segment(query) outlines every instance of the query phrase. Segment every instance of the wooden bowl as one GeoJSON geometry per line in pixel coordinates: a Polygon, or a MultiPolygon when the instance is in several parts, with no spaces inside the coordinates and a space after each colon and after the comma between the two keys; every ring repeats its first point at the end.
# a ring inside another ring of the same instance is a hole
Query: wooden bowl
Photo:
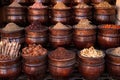
{"type": "Polygon", "coordinates": [[[90,15],[92,16],[92,11],[91,13],[92,7],[90,6],[87,8],[79,8],[73,7],[73,15],[78,16],[84,16],[87,15],[85,16],[90,15]]]}
{"type": "Polygon", "coordinates": [[[70,46],[71,42],[71,35],[67,36],[54,36],[50,35],[49,37],[49,41],[52,47],[56,48],[59,47],[66,47],[70,46]]]}
{"type": "Polygon", "coordinates": [[[47,70],[46,71],[47,67],[46,63],[47,61],[46,62],[47,56],[46,55],[40,56],[28,56],[22,55],[23,59],[24,59],[23,66],[24,73],[27,75],[30,80],[35,80],[44,79],[45,75],[47,70]]]}
{"type": "Polygon", "coordinates": [[[120,28],[116,29],[106,28],[103,27],[106,25],[101,25],[99,26],[98,27],[98,34],[105,36],[112,36],[110,37],[114,36],[115,37],[119,36],[120,32],[120,28]]]}
{"type": "Polygon", "coordinates": [[[44,24],[48,23],[49,19],[49,15],[45,16],[47,15],[28,15],[28,19],[29,23],[31,23],[35,21],[40,21],[42,23],[40,24],[44,24]]]}
{"type": "Polygon", "coordinates": [[[25,15],[27,11],[25,7],[7,7],[7,15],[25,15]]]}
{"type": "Polygon", "coordinates": [[[73,29],[74,28],[73,34],[75,35],[73,36],[89,36],[97,34],[96,33],[96,26],[93,26],[93,28],[89,28],[89,25],[88,28],[76,28],[74,25],[73,29]]]}
{"type": "Polygon", "coordinates": [[[78,68],[80,73],[85,79],[90,80],[97,80],[101,75],[104,71],[104,55],[103,57],[95,58],[86,57],[82,56],[79,54],[78,55],[78,61],[79,63],[78,68]],[[92,75],[91,73],[92,71],[92,75]]]}
{"type": "Polygon", "coordinates": [[[65,9],[56,9],[52,8],[51,11],[52,9],[51,13],[51,17],[66,17],[71,16],[71,8],[69,7],[65,9]]]}
{"type": "Polygon", "coordinates": [[[79,49],[88,48],[92,46],[95,46],[96,40],[96,35],[92,35],[88,36],[74,36],[73,39],[74,45],[79,49]]]}
{"type": "Polygon", "coordinates": [[[51,22],[53,25],[59,22],[64,23],[62,24],[71,25],[69,24],[73,21],[71,21],[72,17],[70,16],[68,17],[53,17],[51,18],[51,22]]]}
{"type": "Polygon", "coordinates": [[[120,37],[116,37],[112,36],[113,37],[109,36],[106,36],[98,35],[98,43],[99,47],[105,49],[119,47],[120,45],[120,37]]]}
{"type": "Polygon", "coordinates": [[[28,8],[28,14],[31,15],[35,15],[44,16],[48,16],[49,15],[49,11],[48,7],[44,7],[46,8],[28,8]]]}
{"type": "Polygon", "coordinates": [[[72,31],[72,27],[67,25],[65,25],[69,28],[67,29],[54,29],[53,26],[49,27],[50,35],[57,36],[66,36],[72,33],[71,29],[72,31]]]}
{"type": "Polygon", "coordinates": [[[109,48],[111,49],[107,49],[106,52],[106,61],[113,64],[120,65],[120,56],[114,55],[115,54],[110,52],[116,48],[109,48]]]}
{"type": "Polygon", "coordinates": [[[8,79],[6,78],[10,79],[13,79],[14,80],[18,78],[20,76],[22,68],[21,69],[21,65],[20,58],[15,58],[10,60],[6,60],[2,61],[1,59],[0,64],[0,77],[4,79],[8,79]]]}

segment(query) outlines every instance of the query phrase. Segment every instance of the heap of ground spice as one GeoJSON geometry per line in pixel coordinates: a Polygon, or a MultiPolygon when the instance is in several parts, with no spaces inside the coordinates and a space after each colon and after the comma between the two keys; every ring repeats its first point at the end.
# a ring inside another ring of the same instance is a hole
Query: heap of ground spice
{"type": "Polygon", "coordinates": [[[54,59],[67,59],[75,57],[75,55],[71,52],[70,51],[65,49],[66,48],[58,47],[57,49],[51,52],[50,57],[54,59]]]}
{"type": "Polygon", "coordinates": [[[55,6],[52,8],[57,9],[67,9],[68,7],[62,2],[57,2],[55,6]]]}
{"type": "Polygon", "coordinates": [[[87,19],[82,19],[77,23],[79,24],[75,25],[75,28],[95,28],[95,26],[91,25],[89,20],[87,19]]]}
{"type": "Polygon", "coordinates": [[[100,28],[113,29],[120,29],[120,25],[108,24],[100,26],[100,28]]]}
{"type": "Polygon", "coordinates": [[[29,26],[24,29],[28,30],[32,31],[30,30],[35,31],[33,30],[38,31],[42,31],[46,29],[47,27],[43,25],[38,21],[33,21],[35,22],[32,22],[29,26]]]}
{"type": "Polygon", "coordinates": [[[79,3],[76,7],[75,5],[75,8],[88,8],[89,6],[87,4],[83,3],[79,3]]]}
{"type": "Polygon", "coordinates": [[[110,53],[117,56],[120,56],[120,47],[116,47],[118,48],[112,48],[114,49],[110,50],[110,53]]]}
{"type": "Polygon", "coordinates": [[[70,28],[65,25],[59,22],[57,24],[52,27],[52,29],[67,29],[70,28]]]}
{"type": "Polygon", "coordinates": [[[19,26],[14,23],[8,23],[2,30],[2,31],[11,32],[18,31],[23,29],[25,29],[19,26]]]}
{"type": "Polygon", "coordinates": [[[35,8],[39,9],[42,8],[46,8],[46,6],[45,6],[40,2],[36,2],[31,6],[29,7],[31,8],[35,8]]]}
{"type": "Polygon", "coordinates": [[[102,1],[104,2],[101,2],[95,6],[98,7],[107,8],[111,8],[113,6],[106,1],[102,1]]]}
{"type": "Polygon", "coordinates": [[[8,7],[23,7],[17,2],[15,1],[11,3],[8,7]]]}

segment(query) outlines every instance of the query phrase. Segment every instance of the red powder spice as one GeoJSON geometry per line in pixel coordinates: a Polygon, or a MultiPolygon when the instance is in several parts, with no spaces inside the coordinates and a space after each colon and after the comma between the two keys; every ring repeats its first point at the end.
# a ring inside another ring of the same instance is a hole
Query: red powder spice
{"type": "Polygon", "coordinates": [[[120,25],[108,24],[101,26],[101,28],[114,29],[120,29],[120,25]]]}
{"type": "Polygon", "coordinates": [[[36,2],[31,6],[29,7],[32,8],[39,8],[37,9],[41,8],[45,8],[46,6],[45,7],[42,3],[38,2],[36,2]]]}

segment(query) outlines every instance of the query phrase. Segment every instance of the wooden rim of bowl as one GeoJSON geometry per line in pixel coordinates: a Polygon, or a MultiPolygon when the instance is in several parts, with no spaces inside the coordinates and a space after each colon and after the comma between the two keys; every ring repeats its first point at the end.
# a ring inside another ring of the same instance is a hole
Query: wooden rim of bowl
{"type": "Polygon", "coordinates": [[[85,8],[79,8],[75,6],[73,6],[72,9],[92,9],[94,7],[90,6],[89,6],[85,8]]]}
{"type": "Polygon", "coordinates": [[[36,8],[28,7],[28,9],[33,10],[42,10],[49,9],[49,7],[47,6],[45,6],[41,8],[36,8]]]}

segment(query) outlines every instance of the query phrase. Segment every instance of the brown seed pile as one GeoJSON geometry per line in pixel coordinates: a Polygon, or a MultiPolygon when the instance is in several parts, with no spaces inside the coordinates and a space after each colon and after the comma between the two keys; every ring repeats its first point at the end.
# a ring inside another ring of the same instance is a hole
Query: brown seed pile
{"type": "Polygon", "coordinates": [[[60,47],[59,46],[56,50],[52,51],[50,55],[52,57],[50,58],[59,59],[68,59],[74,57],[75,55],[69,51],[64,48],[60,47]]]}
{"type": "Polygon", "coordinates": [[[36,31],[41,31],[47,28],[46,26],[40,25],[42,24],[38,21],[33,21],[35,22],[32,22],[29,26],[24,29],[29,30],[36,30],[34,31],[38,30],[36,31]]]}
{"type": "Polygon", "coordinates": [[[47,50],[40,45],[32,44],[33,45],[29,45],[29,46],[22,49],[22,52],[24,56],[41,56],[47,54],[47,50]]]}

